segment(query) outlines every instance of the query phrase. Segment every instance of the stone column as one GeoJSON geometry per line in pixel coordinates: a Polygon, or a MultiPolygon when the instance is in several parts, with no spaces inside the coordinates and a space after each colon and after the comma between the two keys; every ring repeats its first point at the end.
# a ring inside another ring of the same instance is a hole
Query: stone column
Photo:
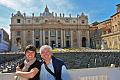
{"type": "Polygon", "coordinates": [[[35,41],[34,36],[34,29],[32,32],[32,44],[35,45],[35,42],[34,39],[35,41]]]}
{"type": "MultiPolygon", "coordinates": [[[[17,32],[13,31],[12,30],[12,35],[11,33],[12,37],[11,35],[12,41],[11,51],[17,51],[18,50],[17,47],[16,38],[15,33],[17,32]]],[[[21,43],[24,44],[24,42],[21,43]]]]}
{"type": "Polygon", "coordinates": [[[66,42],[65,33],[65,29],[63,35],[64,39],[63,37],[64,43],[64,47],[66,47],[66,42]]]}
{"type": "Polygon", "coordinates": [[[63,47],[63,30],[61,28],[61,47],[63,47]]]}
{"type": "MultiPolygon", "coordinates": [[[[12,46],[16,43],[15,40],[15,31],[12,31],[11,37],[12,41],[12,46]]],[[[23,44],[23,43],[22,42],[22,44],[23,44]]]]}
{"type": "Polygon", "coordinates": [[[87,47],[90,47],[90,42],[89,31],[87,31],[87,47]]]}
{"type": "Polygon", "coordinates": [[[101,44],[101,48],[102,50],[105,49],[104,39],[103,41],[102,39],[101,44]]]}
{"type": "Polygon", "coordinates": [[[48,42],[49,40],[48,44],[51,45],[50,42],[51,41],[50,36],[50,30],[48,30],[48,42]]]}
{"type": "Polygon", "coordinates": [[[73,47],[73,31],[71,29],[71,47],[73,47]]]}
{"type": "Polygon", "coordinates": [[[43,29],[43,45],[45,45],[45,31],[43,29]]]}
{"type": "Polygon", "coordinates": [[[40,46],[42,46],[43,45],[42,40],[43,40],[42,35],[42,30],[40,28],[40,46]]]}
{"type": "Polygon", "coordinates": [[[80,39],[80,47],[82,47],[82,31],[80,29],[80,37],[79,35],[80,39]]]}
{"type": "Polygon", "coordinates": [[[26,31],[24,29],[23,34],[23,46],[26,47],[26,31]]]}
{"type": "Polygon", "coordinates": [[[56,47],[58,47],[58,33],[56,29],[56,47]]]}
{"type": "Polygon", "coordinates": [[[78,37],[77,35],[78,39],[78,47],[80,47],[80,42],[81,44],[80,38],[81,34],[80,36],[80,31],[78,29],[78,35],[77,33],[78,37]]]}

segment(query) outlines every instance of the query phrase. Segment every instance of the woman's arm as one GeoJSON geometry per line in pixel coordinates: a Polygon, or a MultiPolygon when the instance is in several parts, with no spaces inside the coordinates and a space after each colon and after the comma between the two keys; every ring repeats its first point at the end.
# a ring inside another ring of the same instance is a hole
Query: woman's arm
{"type": "Polygon", "coordinates": [[[30,72],[17,71],[16,70],[16,75],[23,76],[21,77],[28,78],[32,78],[40,71],[36,68],[33,68],[33,70],[32,68],[30,72]]]}

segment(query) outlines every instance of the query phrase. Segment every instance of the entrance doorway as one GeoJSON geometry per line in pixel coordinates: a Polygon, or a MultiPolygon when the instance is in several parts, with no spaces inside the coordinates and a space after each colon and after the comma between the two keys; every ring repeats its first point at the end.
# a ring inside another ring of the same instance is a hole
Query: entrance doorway
{"type": "Polygon", "coordinates": [[[70,41],[66,41],[66,47],[69,48],[70,46],[70,41]]]}
{"type": "Polygon", "coordinates": [[[36,48],[40,48],[40,41],[36,41],[35,44],[36,48]]]}
{"type": "Polygon", "coordinates": [[[51,46],[52,48],[56,47],[55,41],[51,41],[51,46]]]}
{"type": "Polygon", "coordinates": [[[82,39],[82,47],[86,47],[86,38],[84,36],[82,39]]]}

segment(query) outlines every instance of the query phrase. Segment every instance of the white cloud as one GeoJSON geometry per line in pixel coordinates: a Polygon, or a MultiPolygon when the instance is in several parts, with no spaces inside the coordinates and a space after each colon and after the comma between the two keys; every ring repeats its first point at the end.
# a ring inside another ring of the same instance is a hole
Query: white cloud
{"type": "Polygon", "coordinates": [[[24,12],[28,14],[30,14],[34,12],[35,13],[39,14],[41,10],[44,10],[41,8],[45,8],[46,3],[47,4],[50,10],[50,11],[54,12],[52,11],[59,13],[61,12],[62,14],[64,12],[66,15],[72,8],[73,10],[73,6],[72,3],[67,0],[0,0],[0,4],[16,11],[19,11],[24,12]]]}
{"type": "Polygon", "coordinates": [[[10,36],[10,30],[9,23],[6,23],[6,21],[10,22],[8,20],[10,19],[5,18],[0,16],[0,28],[3,28],[10,36]]]}
{"type": "Polygon", "coordinates": [[[0,0],[0,4],[1,4],[7,7],[11,8],[14,7],[12,8],[16,7],[15,1],[13,0],[0,0]]]}
{"type": "Polygon", "coordinates": [[[70,1],[66,0],[47,0],[45,1],[46,0],[43,1],[44,7],[47,3],[48,7],[50,7],[50,11],[54,11],[58,13],[59,11],[59,13],[63,13],[68,14],[70,10],[71,10],[75,7],[73,5],[70,1]]]}
{"type": "Polygon", "coordinates": [[[38,7],[36,6],[35,5],[34,0],[0,0],[0,4],[7,7],[16,11],[26,12],[27,14],[31,14],[31,13],[39,11],[38,7]]]}

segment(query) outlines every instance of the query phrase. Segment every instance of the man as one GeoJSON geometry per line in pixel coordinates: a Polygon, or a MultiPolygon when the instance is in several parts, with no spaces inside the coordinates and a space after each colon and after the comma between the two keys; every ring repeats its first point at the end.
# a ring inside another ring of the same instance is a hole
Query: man
{"type": "Polygon", "coordinates": [[[51,47],[47,45],[43,45],[40,49],[40,55],[43,61],[43,63],[41,63],[40,79],[41,80],[70,80],[70,78],[68,74],[67,70],[63,61],[54,57],[51,51],[52,51],[52,48],[51,47]]]}

